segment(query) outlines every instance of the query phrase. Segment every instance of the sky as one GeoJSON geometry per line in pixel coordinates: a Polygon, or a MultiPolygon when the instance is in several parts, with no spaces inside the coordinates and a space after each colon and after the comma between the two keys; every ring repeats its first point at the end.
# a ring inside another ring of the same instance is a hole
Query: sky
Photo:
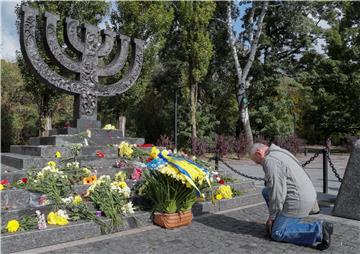
{"type": "Polygon", "coordinates": [[[17,3],[20,3],[20,1],[1,1],[0,7],[1,9],[1,17],[0,30],[1,28],[0,41],[1,59],[5,59],[11,61],[15,61],[16,56],[15,51],[20,49],[19,38],[18,36],[15,21],[16,23],[16,15],[14,9],[17,3]]]}

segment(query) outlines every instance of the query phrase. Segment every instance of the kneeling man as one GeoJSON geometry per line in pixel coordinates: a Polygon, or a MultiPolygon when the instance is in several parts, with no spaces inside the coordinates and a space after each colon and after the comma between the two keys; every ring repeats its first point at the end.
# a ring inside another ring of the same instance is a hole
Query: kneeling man
{"type": "Polygon", "coordinates": [[[255,143],[250,150],[250,156],[253,161],[262,165],[265,175],[266,187],[263,191],[263,195],[269,208],[269,217],[266,224],[273,240],[311,246],[316,246],[317,249],[324,250],[330,246],[333,227],[332,223],[317,221],[310,223],[305,223],[301,222],[302,218],[307,216],[316,202],[316,191],[309,177],[301,166],[297,159],[288,151],[273,144],[269,147],[260,143],[255,143]]]}

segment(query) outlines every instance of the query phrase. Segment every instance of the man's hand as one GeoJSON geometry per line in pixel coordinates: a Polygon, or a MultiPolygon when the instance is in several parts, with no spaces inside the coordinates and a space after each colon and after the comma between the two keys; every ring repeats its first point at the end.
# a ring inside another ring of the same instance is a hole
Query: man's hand
{"type": "Polygon", "coordinates": [[[273,220],[269,218],[268,219],[266,223],[266,230],[268,233],[271,238],[272,227],[273,221],[273,220]]]}

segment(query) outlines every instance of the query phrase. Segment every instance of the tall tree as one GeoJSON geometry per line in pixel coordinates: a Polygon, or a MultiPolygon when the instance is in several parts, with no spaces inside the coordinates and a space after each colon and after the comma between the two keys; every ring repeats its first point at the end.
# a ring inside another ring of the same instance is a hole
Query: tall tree
{"type": "Polygon", "coordinates": [[[301,58],[299,69],[301,76],[302,82],[307,84],[312,90],[313,104],[306,107],[306,113],[304,116],[304,124],[308,127],[303,130],[302,134],[312,142],[321,142],[330,136],[334,143],[338,143],[345,139],[345,135],[349,134],[354,135],[360,135],[360,95],[360,16],[358,10],[360,6],[359,2],[332,2],[318,6],[319,15],[322,19],[327,21],[329,28],[324,30],[324,37],[326,42],[325,51],[326,55],[313,51],[308,52],[301,58]]]}
{"type": "Polygon", "coordinates": [[[186,77],[190,92],[190,113],[191,131],[193,139],[197,137],[197,123],[196,116],[198,99],[199,87],[200,82],[203,80],[207,73],[210,61],[213,53],[212,44],[209,33],[207,30],[209,23],[215,9],[215,4],[212,2],[205,2],[183,1],[178,3],[178,12],[181,43],[180,47],[184,56],[184,61],[186,64],[186,77]]]}
{"type": "Polygon", "coordinates": [[[239,116],[245,132],[246,141],[248,149],[253,143],[253,136],[250,124],[248,108],[248,103],[246,95],[246,91],[250,84],[251,79],[248,76],[258,49],[258,44],[259,40],[262,30],[263,22],[268,6],[268,1],[261,2],[261,11],[256,20],[255,17],[256,9],[259,3],[253,2],[251,8],[251,13],[249,19],[249,25],[247,33],[247,40],[240,40],[240,43],[242,43],[241,48],[245,48],[247,42],[250,46],[249,50],[245,51],[247,59],[245,66],[242,68],[239,60],[235,37],[234,32],[232,17],[232,2],[228,3],[227,16],[227,22],[229,37],[229,43],[232,50],[235,66],[237,77],[237,83],[236,87],[237,91],[237,100],[239,108],[239,116]],[[254,29],[256,23],[256,31],[254,29]]]}

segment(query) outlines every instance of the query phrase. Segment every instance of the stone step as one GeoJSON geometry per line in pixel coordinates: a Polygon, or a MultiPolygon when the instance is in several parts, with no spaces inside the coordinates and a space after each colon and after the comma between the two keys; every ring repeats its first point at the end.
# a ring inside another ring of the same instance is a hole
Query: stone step
{"type": "MultiPolygon", "coordinates": [[[[78,222],[71,222],[65,226],[48,226],[48,228],[44,230],[34,230],[23,232],[19,232],[11,234],[7,233],[2,234],[1,237],[2,253],[10,253],[37,248],[40,247],[61,243],[93,237],[102,235],[100,225],[90,221],[80,221],[78,222]]],[[[123,217],[123,225],[115,231],[123,231],[139,227],[151,225],[150,214],[149,212],[137,212],[132,216],[123,217]]],[[[104,219],[104,222],[109,223],[110,219],[104,219]]]]}
{"type": "Polygon", "coordinates": [[[235,197],[231,199],[224,199],[219,201],[214,204],[213,205],[211,201],[205,202],[195,203],[192,209],[194,216],[199,216],[208,213],[223,211],[235,208],[254,204],[264,202],[264,200],[260,191],[260,189],[256,188],[257,189],[249,190],[241,195],[235,197]]]}
{"type": "MultiPolygon", "coordinates": [[[[123,132],[117,129],[115,130],[95,129],[89,129],[91,133],[91,137],[124,137],[123,134],[123,132]]],[[[69,127],[71,128],[66,128],[54,129],[50,130],[50,136],[61,135],[72,135],[82,133],[84,137],[85,136],[88,136],[87,135],[86,131],[80,131],[79,129],[69,127]]]]}
{"type": "Polygon", "coordinates": [[[8,172],[3,168],[1,168],[1,179],[4,180],[6,179],[11,183],[15,181],[19,180],[24,177],[26,177],[26,171],[17,169],[15,169],[15,171],[8,172]]]}
{"type": "MultiPolygon", "coordinates": [[[[34,137],[30,138],[30,144],[35,146],[42,145],[70,145],[76,143],[80,143],[85,144],[85,140],[83,136],[79,135],[53,135],[55,136],[43,137],[34,137]]],[[[117,145],[124,141],[133,144],[144,144],[144,138],[118,137],[111,137],[107,136],[105,137],[97,136],[93,136],[90,138],[86,138],[89,145],[95,146],[99,146],[112,144],[117,145]]]]}
{"type": "MultiPolygon", "coordinates": [[[[101,235],[100,226],[92,222],[82,222],[70,222],[70,224],[62,227],[54,226],[50,226],[45,230],[35,230],[24,232],[19,232],[11,234],[5,233],[1,235],[2,251],[5,253],[11,253],[35,248],[87,238],[93,237],[101,235]]],[[[193,207],[192,211],[194,216],[198,216],[214,212],[223,211],[239,207],[263,202],[261,194],[257,188],[256,190],[245,193],[241,196],[226,200],[222,200],[213,204],[210,202],[206,202],[196,203],[193,207]]],[[[125,217],[123,226],[117,231],[123,231],[138,227],[142,227],[152,225],[151,216],[150,212],[138,211],[133,216],[125,217]]],[[[107,219],[103,221],[109,222],[109,220],[107,219]]],[[[43,208],[44,210],[48,208],[43,208]]]]}
{"type": "Polygon", "coordinates": [[[36,214],[36,210],[38,210],[46,214],[50,213],[52,211],[53,207],[52,205],[43,205],[45,206],[34,207],[22,208],[14,209],[16,208],[11,208],[4,210],[3,206],[1,212],[1,225],[2,227],[6,226],[7,222],[10,220],[16,219],[18,220],[21,216],[28,215],[32,215],[36,214]]]}
{"type": "MultiPolygon", "coordinates": [[[[64,158],[56,159],[58,158],[44,158],[37,156],[33,156],[20,154],[10,153],[1,153],[1,163],[7,166],[18,169],[24,169],[26,170],[32,168],[42,169],[50,160],[57,162],[59,165],[63,165],[70,161],[64,161],[64,158]]],[[[82,156],[76,157],[82,167],[113,167],[116,163],[116,157],[112,158],[107,158],[105,154],[105,158],[101,158],[94,156],[88,156],[84,157],[82,156]]]]}
{"type": "MultiPolygon", "coordinates": [[[[55,154],[58,150],[61,154],[62,158],[66,158],[73,157],[70,147],[57,146],[47,145],[36,146],[30,145],[10,145],[10,153],[17,154],[32,156],[36,156],[44,158],[55,158],[55,154]]],[[[85,146],[80,149],[79,156],[85,157],[86,156],[96,157],[97,150],[101,152],[105,155],[105,158],[118,158],[118,147],[112,146],[85,146]]]]}

